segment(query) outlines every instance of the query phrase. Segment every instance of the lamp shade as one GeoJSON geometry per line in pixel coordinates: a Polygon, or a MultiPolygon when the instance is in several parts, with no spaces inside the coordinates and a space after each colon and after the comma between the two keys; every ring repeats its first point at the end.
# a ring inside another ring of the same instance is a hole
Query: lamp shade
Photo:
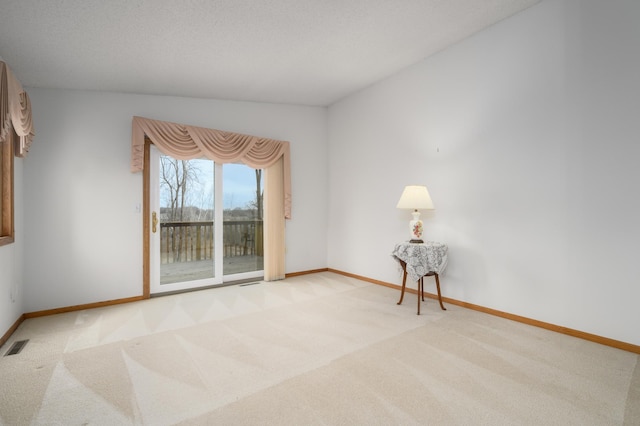
{"type": "Polygon", "coordinates": [[[411,185],[405,187],[400,199],[397,204],[397,208],[402,209],[435,209],[431,198],[426,186],[411,185]]]}

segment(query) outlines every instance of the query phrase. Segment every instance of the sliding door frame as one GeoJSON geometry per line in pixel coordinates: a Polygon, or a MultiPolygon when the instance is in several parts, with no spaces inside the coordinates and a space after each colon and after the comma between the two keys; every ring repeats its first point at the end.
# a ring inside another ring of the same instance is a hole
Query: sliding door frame
{"type": "Polygon", "coordinates": [[[143,186],[143,296],[144,299],[150,299],[150,294],[150,218],[151,214],[150,203],[150,155],[150,148],[151,142],[145,135],[144,148],[143,186]]]}
{"type": "MultiPolygon", "coordinates": [[[[151,186],[152,182],[151,169],[151,145],[153,144],[149,138],[145,136],[144,151],[143,182],[143,290],[142,298],[147,299],[151,298],[151,250],[152,246],[151,241],[151,214],[152,210],[151,201],[151,186]]],[[[220,278],[221,282],[216,284],[212,284],[212,286],[219,286],[224,285],[230,282],[240,282],[244,280],[257,278],[264,279],[264,270],[258,271],[252,271],[230,275],[224,275],[223,271],[224,257],[222,252],[217,249],[214,252],[216,257],[214,262],[216,270],[214,276],[220,278]]],[[[223,212],[222,208],[215,208],[215,224],[223,224],[223,212]]],[[[215,246],[222,247],[223,229],[217,229],[214,233],[216,239],[215,246]]],[[[215,163],[215,170],[219,170],[216,176],[216,181],[222,183],[222,164],[215,163]]],[[[221,197],[215,205],[222,205],[221,197]]],[[[220,186],[218,193],[222,194],[220,186]]]]}

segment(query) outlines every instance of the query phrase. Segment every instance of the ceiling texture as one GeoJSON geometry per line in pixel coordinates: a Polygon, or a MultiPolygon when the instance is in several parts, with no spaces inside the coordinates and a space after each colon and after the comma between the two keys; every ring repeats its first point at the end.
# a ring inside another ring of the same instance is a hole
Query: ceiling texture
{"type": "Polygon", "coordinates": [[[75,89],[323,106],[327,106],[439,51],[497,22],[536,4],[541,0],[0,0],[0,55],[25,87],[75,89]]]}

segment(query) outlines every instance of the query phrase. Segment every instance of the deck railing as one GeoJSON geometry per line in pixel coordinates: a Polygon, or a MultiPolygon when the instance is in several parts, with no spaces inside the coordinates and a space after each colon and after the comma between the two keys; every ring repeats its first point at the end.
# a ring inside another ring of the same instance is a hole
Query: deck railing
{"type": "MultiPolygon", "coordinates": [[[[169,263],[186,262],[212,259],[214,255],[214,221],[203,221],[201,222],[160,222],[160,238],[161,264],[169,263]]],[[[263,256],[263,220],[245,220],[241,221],[223,221],[223,249],[224,257],[231,257],[252,255],[263,256]]]]}

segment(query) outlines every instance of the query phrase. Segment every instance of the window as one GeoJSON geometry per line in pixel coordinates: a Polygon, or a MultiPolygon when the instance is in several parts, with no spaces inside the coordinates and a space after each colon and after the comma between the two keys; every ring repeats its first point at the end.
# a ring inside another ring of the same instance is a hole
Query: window
{"type": "Polygon", "coordinates": [[[0,142],[0,246],[14,242],[13,199],[13,158],[14,132],[11,128],[4,140],[0,142]]]}

